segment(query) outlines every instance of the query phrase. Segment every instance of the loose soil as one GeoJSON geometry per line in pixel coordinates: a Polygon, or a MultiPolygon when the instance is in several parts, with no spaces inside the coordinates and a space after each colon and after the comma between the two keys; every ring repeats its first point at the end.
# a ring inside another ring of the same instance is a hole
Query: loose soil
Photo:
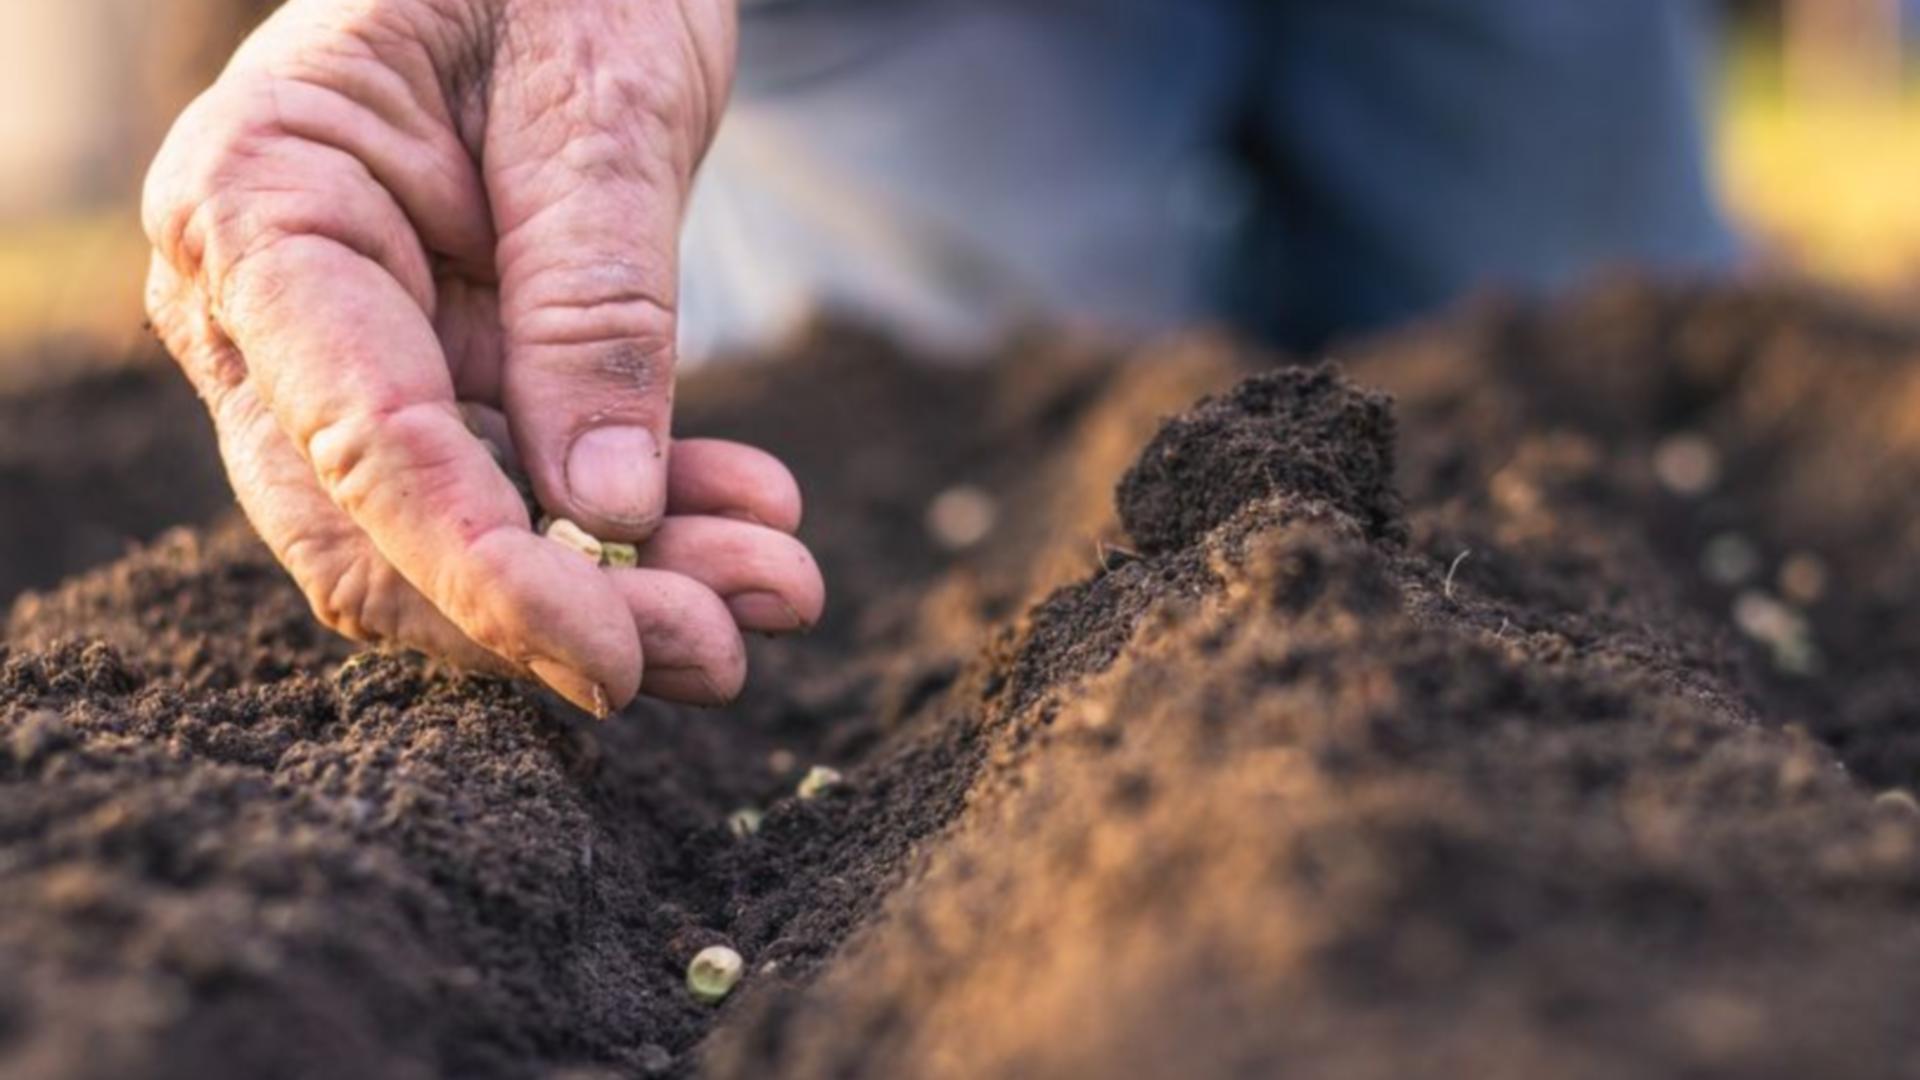
{"type": "MultiPolygon", "coordinates": [[[[0,657],[0,1068],[5,1076],[901,1077],[1898,1076],[1920,1049],[1920,803],[1920,559],[1920,330],[1787,287],[1666,291],[1620,282],[1551,309],[1490,301],[1399,337],[1342,350],[1343,367],[1291,366],[1202,334],[1123,355],[1035,336],[977,371],[919,366],[857,331],[823,329],[775,363],[701,373],[682,392],[681,430],[750,438],[792,461],[811,497],[808,528],[837,605],[814,636],[756,643],[749,693],[720,713],[642,705],[595,725],[536,692],[333,641],[240,523],[167,533],[116,562],[14,603],[0,657]],[[944,551],[926,526],[930,501],[964,484],[993,499],[996,526],[976,547],[944,551]],[[748,958],[743,987],[717,1009],[690,1000],[682,976],[693,952],[722,942],[748,958]],[[835,764],[848,779],[815,800],[790,795],[811,764],[835,764]],[[725,820],[743,805],[768,810],[758,833],[737,840],[725,820]]],[[[193,404],[159,374],[130,373],[123,394],[74,387],[0,409],[71,417],[30,439],[0,436],[6,540],[34,557],[7,582],[37,584],[92,552],[77,536],[141,534],[167,505],[188,521],[223,503],[193,404]],[[127,445],[87,440],[143,424],[166,437],[127,445]],[[198,448],[163,468],[153,445],[198,448]]]]}

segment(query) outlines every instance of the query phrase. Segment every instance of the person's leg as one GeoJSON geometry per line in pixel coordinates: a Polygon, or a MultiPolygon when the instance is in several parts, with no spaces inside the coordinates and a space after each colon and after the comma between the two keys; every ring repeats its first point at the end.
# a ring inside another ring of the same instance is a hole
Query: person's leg
{"type": "Polygon", "coordinates": [[[1220,246],[1220,224],[1205,194],[1227,101],[1244,86],[1230,1],[1194,0],[767,0],[743,5],[741,79],[729,117],[701,175],[685,244],[684,349],[692,356],[764,344],[820,306],[852,312],[936,349],[974,349],[1028,319],[1081,321],[1126,331],[1153,330],[1191,320],[1204,311],[1203,266],[1220,246]]]}
{"type": "Polygon", "coordinates": [[[1711,47],[1712,13],[1706,0],[1269,0],[1259,59],[1265,133],[1279,174],[1267,232],[1266,273],[1247,277],[1238,299],[1279,318],[1285,339],[1309,347],[1333,335],[1372,328],[1423,312],[1483,283],[1541,290],[1568,284],[1601,265],[1621,263],[1679,272],[1726,265],[1735,248],[1710,195],[1703,128],[1702,76],[1711,47]]]}

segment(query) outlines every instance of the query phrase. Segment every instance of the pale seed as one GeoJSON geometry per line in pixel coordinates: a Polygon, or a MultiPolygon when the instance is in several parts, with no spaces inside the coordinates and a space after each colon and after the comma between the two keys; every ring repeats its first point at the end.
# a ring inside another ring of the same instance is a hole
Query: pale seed
{"type": "Polygon", "coordinates": [[[842,774],[831,767],[816,765],[810,769],[798,786],[796,794],[801,800],[810,800],[816,798],[844,780],[842,774]]]}
{"type": "Polygon", "coordinates": [[[744,839],[758,831],[764,818],[763,812],[753,807],[744,807],[733,812],[727,819],[730,831],[737,838],[744,839]]]}
{"type": "Polygon", "coordinates": [[[738,952],[726,946],[713,946],[702,950],[693,958],[687,970],[687,987],[692,996],[703,1004],[714,1004],[724,999],[740,981],[744,968],[744,960],[738,952]]]}
{"type": "Polygon", "coordinates": [[[601,562],[604,552],[604,545],[597,539],[569,520],[562,518],[548,520],[541,528],[542,535],[577,551],[596,562],[601,562]]]}

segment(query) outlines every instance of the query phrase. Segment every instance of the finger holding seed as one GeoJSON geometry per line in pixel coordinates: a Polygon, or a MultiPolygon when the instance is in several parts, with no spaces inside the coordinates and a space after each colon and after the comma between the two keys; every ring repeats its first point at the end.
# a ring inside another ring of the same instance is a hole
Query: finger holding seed
{"type": "Polygon", "coordinates": [[[739,695],[747,677],[747,656],[741,630],[724,602],[708,588],[688,577],[667,571],[643,568],[608,571],[607,576],[635,616],[645,658],[641,691],[656,698],[709,708],[727,704],[739,695]]]}
{"type": "Polygon", "coordinates": [[[724,599],[742,629],[765,633],[788,633],[807,630],[820,621],[825,605],[825,585],[816,562],[801,542],[774,529],[723,517],[669,516],[638,553],[640,567],[672,571],[697,580],[724,599]]]}

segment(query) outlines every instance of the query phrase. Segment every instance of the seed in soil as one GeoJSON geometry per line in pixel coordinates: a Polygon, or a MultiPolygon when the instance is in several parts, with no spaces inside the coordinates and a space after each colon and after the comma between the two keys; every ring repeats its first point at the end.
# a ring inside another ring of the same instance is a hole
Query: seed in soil
{"type": "Polygon", "coordinates": [[[1736,597],[1732,612],[1734,622],[1745,635],[1769,648],[1775,667],[1784,672],[1797,675],[1812,674],[1819,667],[1819,656],[1807,621],[1792,607],[1759,590],[1746,590],[1736,597]]]}
{"type": "Polygon", "coordinates": [[[764,818],[763,812],[754,807],[743,807],[730,814],[727,820],[729,829],[735,837],[743,839],[756,833],[759,829],[764,818]]]}
{"type": "Polygon", "coordinates": [[[687,984],[690,994],[703,1004],[715,1004],[726,998],[740,980],[744,969],[744,960],[738,952],[726,946],[711,946],[699,952],[690,963],[687,970],[687,984]]]}
{"type": "Polygon", "coordinates": [[[1798,552],[1789,556],[1783,563],[1779,572],[1779,589],[1786,598],[1803,607],[1815,604],[1825,595],[1828,579],[1825,563],[1818,556],[1804,552],[1798,552]]]}
{"type": "Polygon", "coordinates": [[[959,485],[944,491],[931,502],[926,513],[926,529],[940,546],[951,551],[959,551],[975,546],[989,536],[997,523],[998,509],[996,500],[984,490],[971,485],[959,485]]]}
{"type": "Polygon", "coordinates": [[[843,779],[842,773],[830,767],[817,765],[810,769],[798,786],[796,794],[801,800],[811,800],[818,797],[829,789],[841,783],[843,779]]]}
{"type": "Polygon", "coordinates": [[[1718,450],[1705,438],[1695,433],[1679,433],[1662,440],[1655,450],[1653,462],[1655,473],[1661,484],[1674,494],[1687,498],[1697,498],[1704,495],[1717,485],[1721,471],[1718,450]]]}
{"type": "Polygon", "coordinates": [[[1904,789],[1889,789],[1878,794],[1873,801],[1874,808],[1920,817],[1920,803],[1911,792],[1904,789]]]}

